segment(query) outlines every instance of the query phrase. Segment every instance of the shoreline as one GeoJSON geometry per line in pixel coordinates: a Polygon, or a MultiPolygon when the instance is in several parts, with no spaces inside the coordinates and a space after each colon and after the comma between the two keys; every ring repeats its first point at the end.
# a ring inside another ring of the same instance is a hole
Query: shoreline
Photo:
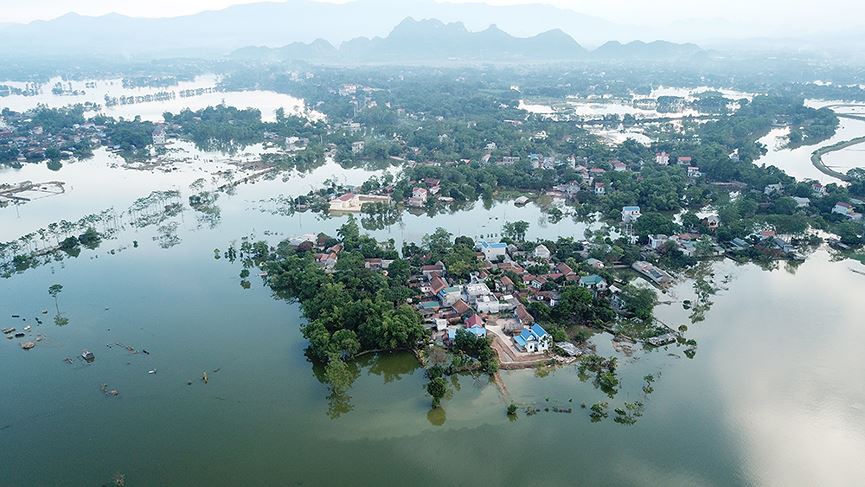
{"type": "Polygon", "coordinates": [[[824,155],[842,150],[855,145],[865,143],[865,136],[858,137],[820,148],[814,151],[811,156],[811,162],[820,172],[845,182],[850,182],[851,178],[846,173],[842,173],[826,166],[822,159],[824,155]]]}

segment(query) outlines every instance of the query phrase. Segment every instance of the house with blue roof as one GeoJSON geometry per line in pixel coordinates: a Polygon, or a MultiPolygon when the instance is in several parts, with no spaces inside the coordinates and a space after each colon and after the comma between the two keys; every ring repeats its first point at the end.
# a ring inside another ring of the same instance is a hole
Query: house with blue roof
{"type": "Polygon", "coordinates": [[[457,332],[458,330],[462,330],[466,332],[474,335],[481,338],[485,338],[487,334],[487,329],[482,327],[458,328],[452,327],[448,329],[448,340],[452,343],[455,341],[457,332]]]}
{"type": "Polygon", "coordinates": [[[639,206],[624,206],[622,210],[622,221],[625,223],[632,223],[636,221],[640,218],[641,214],[641,210],[639,206]]]}
{"type": "Polygon", "coordinates": [[[539,324],[535,323],[530,327],[523,328],[520,334],[514,336],[514,341],[518,350],[528,353],[533,353],[546,352],[550,347],[552,340],[551,335],[544,330],[539,324]]]}
{"type": "Polygon", "coordinates": [[[492,262],[505,257],[507,250],[507,244],[500,242],[489,242],[483,241],[478,244],[478,248],[484,255],[486,259],[492,262]]]}

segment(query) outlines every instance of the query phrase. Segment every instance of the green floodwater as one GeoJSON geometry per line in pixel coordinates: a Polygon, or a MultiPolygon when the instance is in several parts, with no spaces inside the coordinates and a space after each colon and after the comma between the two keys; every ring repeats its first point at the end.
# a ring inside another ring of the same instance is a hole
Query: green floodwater
{"type": "MultiPolygon", "coordinates": [[[[506,396],[484,378],[456,377],[442,411],[430,412],[422,372],[410,354],[365,357],[355,364],[357,377],[346,397],[334,400],[305,356],[298,306],[273,299],[254,271],[250,290],[240,287],[240,265],[213,259],[213,250],[252,233],[271,242],[308,232],[334,232],[346,218],[323,219],[313,214],[277,215],[260,201],[280,194],[296,195],[330,177],[357,184],[370,174],[363,171],[344,171],[330,164],[312,173],[243,185],[219,198],[220,217],[207,220],[188,206],[175,218],[177,244],[164,249],[157,243],[157,227],[126,227],[98,249],[0,280],[0,327],[32,325],[28,338],[0,341],[0,486],[104,485],[121,472],[129,485],[719,485],[862,485],[865,481],[865,285],[864,266],[854,261],[833,261],[823,248],[796,269],[782,264],[772,271],[726,261],[715,263],[716,283],[729,276],[702,322],[691,325],[680,301],[694,298],[691,281],[683,280],[656,310],[658,317],[671,325],[689,324],[688,336],[700,344],[691,360],[678,345],[627,354],[614,350],[608,334],[592,339],[601,354],[618,357],[622,388],[613,400],[579,378],[575,367],[563,367],[541,377],[532,370],[502,372],[506,396]],[[613,423],[612,408],[638,399],[646,403],[644,414],[634,426],[613,423]],[[511,401],[523,406],[575,408],[572,414],[544,412],[510,421],[504,410],[511,401]],[[611,405],[611,418],[594,424],[580,405],[605,400],[611,405]],[[46,290],[55,282],[64,286],[57,303],[69,325],[54,326],[55,303],[46,290]],[[656,375],[655,391],[646,398],[640,390],[645,374],[656,375]],[[20,343],[39,334],[45,337],[32,351],[21,350],[20,343]],[[91,365],[78,358],[85,348],[97,356],[91,365]],[[106,397],[100,385],[119,391],[118,397],[106,397]],[[118,343],[150,352],[132,355],[118,343]],[[210,383],[199,380],[205,370],[210,383]]],[[[184,203],[195,175],[143,173],[110,166],[101,152],[94,160],[68,165],[50,177],[72,181],[68,193],[0,210],[0,239],[7,240],[62,218],[73,219],[114,205],[120,211],[154,189],[180,189],[184,203]]],[[[586,225],[567,219],[551,225],[537,206],[478,202],[466,210],[429,217],[405,214],[401,223],[372,232],[378,239],[417,240],[438,226],[473,236],[498,232],[506,220],[530,221],[529,238],[583,235],[586,225]]],[[[31,166],[20,171],[0,170],[0,182],[47,180],[43,169],[31,166]]]]}

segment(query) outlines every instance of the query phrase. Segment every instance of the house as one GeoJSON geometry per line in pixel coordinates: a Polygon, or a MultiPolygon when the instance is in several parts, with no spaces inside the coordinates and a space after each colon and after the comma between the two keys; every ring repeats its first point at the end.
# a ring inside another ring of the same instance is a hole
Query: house
{"type": "Polygon", "coordinates": [[[551,253],[545,245],[541,244],[534,249],[533,254],[536,259],[549,260],[551,256],[551,253]]]}
{"type": "Polygon", "coordinates": [[[307,148],[309,142],[309,138],[302,138],[294,136],[290,136],[285,138],[286,149],[291,152],[303,150],[307,148]]]}
{"type": "Polygon", "coordinates": [[[166,144],[166,135],[164,127],[158,126],[153,130],[152,137],[152,143],[157,146],[161,146],[166,144]]]}
{"type": "Polygon", "coordinates": [[[679,156],[678,158],[677,156],[677,161],[678,165],[689,166],[691,166],[690,165],[692,161],[692,157],[690,156],[679,156]]]}
{"type": "Polygon", "coordinates": [[[689,178],[699,178],[702,174],[697,166],[688,166],[687,169],[687,173],[689,178]]]}
{"type": "Polygon", "coordinates": [[[673,282],[673,278],[667,273],[648,262],[642,261],[637,261],[632,264],[632,268],[636,271],[642,274],[651,280],[651,281],[660,286],[665,286],[670,284],[673,282]]]}
{"type": "Polygon", "coordinates": [[[330,212],[360,212],[362,205],[360,198],[355,194],[350,192],[342,195],[330,201],[330,212]]]}
{"type": "Polygon", "coordinates": [[[484,327],[484,323],[478,314],[474,314],[464,320],[466,328],[480,327],[484,327]]]}
{"type": "Polygon", "coordinates": [[[448,287],[448,284],[446,280],[440,276],[434,275],[430,280],[430,287],[432,294],[438,296],[441,291],[448,287]]]}
{"type": "Polygon", "coordinates": [[[579,279],[579,285],[585,288],[591,289],[595,291],[602,291],[606,290],[608,286],[606,281],[599,275],[593,274],[594,275],[584,276],[579,279]]]}
{"type": "Polygon", "coordinates": [[[710,215],[702,220],[710,230],[716,230],[720,225],[720,218],[716,215],[710,215]]]}
{"type": "Polygon", "coordinates": [[[483,295],[476,298],[474,303],[475,309],[478,313],[485,313],[496,314],[500,312],[501,308],[499,300],[494,295],[491,294],[487,295],[483,295]]]}
{"type": "Polygon", "coordinates": [[[430,279],[434,275],[443,275],[445,270],[445,266],[441,263],[430,265],[425,265],[421,267],[421,271],[425,278],[430,279]]]}
{"type": "Polygon", "coordinates": [[[492,152],[496,150],[497,148],[497,144],[494,142],[490,142],[485,146],[485,150],[489,152],[492,152]]]}
{"type": "Polygon", "coordinates": [[[512,292],[515,288],[513,281],[507,276],[503,276],[498,280],[496,288],[500,292],[512,292]]]}
{"type": "Polygon", "coordinates": [[[432,195],[438,194],[441,188],[439,179],[431,178],[426,178],[423,180],[428,189],[429,194],[434,194],[432,195]]]}
{"type": "Polygon", "coordinates": [[[462,298],[462,288],[459,286],[450,286],[441,290],[436,294],[437,296],[444,306],[451,306],[462,298]]]}
{"type": "Polygon", "coordinates": [[[827,194],[826,189],[822,184],[818,182],[814,182],[811,187],[812,189],[812,194],[817,197],[822,197],[826,195],[827,194]]]}
{"type": "Polygon", "coordinates": [[[839,214],[845,216],[851,220],[860,220],[863,218],[862,214],[858,213],[854,211],[854,207],[850,203],[844,202],[837,202],[832,211],[833,214],[839,214]]]}
{"type": "Polygon", "coordinates": [[[551,341],[551,337],[539,324],[535,323],[529,328],[524,328],[519,335],[514,336],[514,341],[518,349],[527,353],[540,353],[545,352],[549,349],[551,341]]]}
{"type": "Polygon", "coordinates": [[[513,165],[519,162],[521,158],[517,156],[503,156],[500,162],[499,161],[499,165],[513,165]]]}
{"type": "Polygon", "coordinates": [[[600,269],[604,268],[604,263],[598,259],[594,258],[590,258],[585,261],[585,262],[588,266],[594,269],[600,269]]]}
{"type": "Polygon", "coordinates": [[[636,221],[640,218],[641,214],[639,206],[625,206],[622,210],[622,221],[625,223],[632,223],[636,221]]]}
{"type": "Polygon", "coordinates": [[[772,194],[781,192],[783,189],[783,185],[779,183],[775,184],[773,184],[767,185],[764,189],[764,194],[767,195],[772,195],[772,194]]]}
{"type": "Polygon", "coordinates": [[[490,261],[494,261],[500,258],[504,259],[506,255],[507,245],[501,242],[489,242],[483,241],[478,244],[478,249],[483,253],[485,258],[490,261]]]}
{"type": "Polygon", "coordinates": [[[528,274],[523,276],[524,282],[528,283],[530,287],[535,289],[540,290],[547,281],[546,277],[540,276],[536,276],[528,274]]]}
{"type": "Polygon", "coordinates": [[[559,262],[555,267],[556,271],[560,274],[564,276],[570,275],[574,273],[574,272],[571,267],[564,263],[565,262],[559,262]]]}
{"type": "Polygon", "coordinates": [[[457,316],[462,316],[471,310],[471,309],[466,302],[461,299],[452,305],[452,309],[457,316]]]}
{"type": "Polygon", "coordinates": [[[613,160],[612,163],[613,171],[618,172],[622,172],[626,171],[627,167],[627,165],[617,160],[613,160]]]}
{"type": "Polygon", "coordinates": [[[429,195],[429,191],[425,188],[421,187],[415,187],[412,191],[412,196],[408,200],[408,205],[414,207],[421,207],[425,205],[429,195]]]}
{"type": "Polygon", "coordinates": [[[522,326],[527,326],[534,322],[534,318],[527,310],[523,304],[517,304],[514,310],[514,314],[516,318],[522,326]]]}
{"type": "Polygon", "coordinates": [[[486,296],[492,294],[491,290],[489,288],[485,283],[478,282],[468,284],[463,287],[463,292],[465,296],[469,302],[475,302],[478,298],[482,296],[486,296]]]}
{"type": "Polygon", "coordinates": [[[666,152],[658,152],[655,159],[656,163],[662,166],[667,166],[669,163],[670,159],[670,155],[666,152]]]}
{"type": "Polygon", "coordinates": [[[325,272],[332,272],[337,262],[338,258],[336,253],[331,252],[329,253],[324,253],[316,255],[316,260],[319,265],[324,268],[325,272]]]}
{"type": "Polygon", "coordinates": [[[654,235],[648,235],[649,243],[649,247],[653,250],[657,250],[662,247],[669,241],[669,237],[665,235],[661,234],[654,235]]]}
{"type": "MultiPolygon", "coordinates": [[[[464,329],[464,331],[472,334],[478,337],[486,337],[486,328],[480,327],[469,327],[464,329]]],[[[457,332],[460,329],[452,327],[453,328],[448,328],[448,341],[452,343],[455,341],[457,332]]]]}
{"type": "Polygon", "coordinates": [[[365,145],[364,141],[356,141],[351,144],[351,145],[352,154],[358,154],[363,152],[365,147],[365,145]]]}
{"type": "Polygon", "coordinates": [[[596,195],[604,195],[606,191],[605,184],[606,183],[600,182],[595,182],[594,187],[594,191],[596,195]]]}

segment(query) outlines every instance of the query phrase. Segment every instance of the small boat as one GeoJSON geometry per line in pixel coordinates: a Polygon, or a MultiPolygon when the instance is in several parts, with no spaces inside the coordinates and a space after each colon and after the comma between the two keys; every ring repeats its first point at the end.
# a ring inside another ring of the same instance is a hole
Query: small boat
{"type": "Polygon", "coordinates": [[[2,333],[5,334],[10,334],[16,331],[16,328],[12,327],[8,327],[10,328],[6,328],[2,329],[2,333]]]}
{"type": "Polygon", "coordinates": [[[84,350],[81,355],[84,360],[89,363],[94,362],[95,358],[94,354],[90,351],[88,350],[84,350]]]}
{"type": "Polygon", "coordinates": [[[26,332],[28,332],[33,328],[29,325],[27,326],[25,326],[23,330],[26,332]]]}

